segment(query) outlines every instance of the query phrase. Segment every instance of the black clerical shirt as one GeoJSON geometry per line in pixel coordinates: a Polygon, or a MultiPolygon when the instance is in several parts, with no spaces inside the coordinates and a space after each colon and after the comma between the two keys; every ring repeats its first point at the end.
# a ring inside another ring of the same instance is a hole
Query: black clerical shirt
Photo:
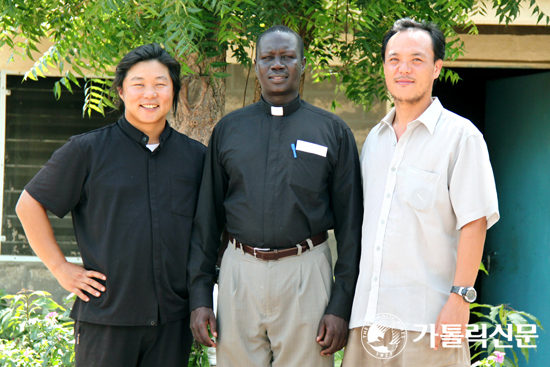
{"type": "Polygon", "coordinates": [[[44,167],[24,189],[47,209],[61,218],[71,211],[77,241],[84,267],[101,272],[107,277],[106,282],[99,280],[107,289],[99,297],[89,296],[89,303],[77,299],[71,314],[72,318],[92,323],[129,326],[138,325],[155,325],[184,318],[189,312],[186,270],[192,222],[195,212],[206,148],[201,144],[175,131],[167,125],[160,137],[160,144],[152,153],[146,146],[149,138],[122,117],[117,123],[72,138],[54,154],[44,167]]]}
{"type": "Polygon", "coordinates": [[[228,231],[239,241],[250,246],[275,249],[290,248],[310,237],[334,227],[338,251],[338,259],[335,269],[335,282],[326,312],[349,320],[358,269],[363,205],[359,162],[355,140],[349,127],[338,117],[299,99],[282,107],[272,107],[264,100],[233,112],[224,117],[214,129],[208,149],[191,243],[190,267],[190,310],[200,307],[212,307],[212,290],[221,232],[226,223],[228,231]]]}

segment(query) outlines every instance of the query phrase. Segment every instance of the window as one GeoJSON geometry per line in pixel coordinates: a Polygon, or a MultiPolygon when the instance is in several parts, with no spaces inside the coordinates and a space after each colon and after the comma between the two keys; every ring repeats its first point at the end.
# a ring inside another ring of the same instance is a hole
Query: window
{"type": "MultiPolygon", "coordinates": [[[[83,133],[114,122],[118,116],[117,112],[107,114],[106,118],[98,114],[92,114],[91,118],[81,116],[84,97],[83,88],[73,88],[74,95],[64,89],[61,100],[56,100],[53,93],[53,86],[57,78],[42,78],[37,81],[22,81],[22,75],[10,75],[3,72],[1,82],[6,95],[4,109],[0,108],[0,123],[5,129],[1,137],[0,147],[4,151],[3,188],[3,197],[0,201],[2,225],[1,232],[0,255],[28,256],[34,254],[29,245],[21,225],[15,213],[15,206],[24,187],[49,159],[54,151],[63,145],[70,136],[83,133]]],[[[48,212],[55,236],[64,254],[71,257],[79,256],[70,213],[62,220],[48,212]]]]}

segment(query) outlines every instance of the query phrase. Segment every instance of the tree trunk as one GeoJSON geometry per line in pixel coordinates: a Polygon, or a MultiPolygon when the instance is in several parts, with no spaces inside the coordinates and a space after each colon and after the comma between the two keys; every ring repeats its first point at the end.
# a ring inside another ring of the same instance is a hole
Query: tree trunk
{"type": "Polygon", "coordinates": [[[255,75],[254,80],[254,92],[253,103],[255,103],[259,101],[261,96],[261,86],[257,77],[257,75],[255,75]]]}
{"type": "MultiPolygon", "coordinates": [[[[224,54],[211,58],[207,58],[197,63],[197,54],[189,55],[186,60],[181,60],[182,63],[186,63],[196,74],[189,74],[182,78],[182,87],[179,98],[179,103],[175,120],[170,124],[174,129],[186,135],[207,145],[211,134],[214,127],[224,114],[225,104],[225,92],[226,86],[225,79],[216,78],[212,76],[208,76],[206,72],[211,62],[225,62],[226,55],[224,54]]],[[[214,72],[226,72],[225,67],[221,68],[210,68],[210,75],[214,72]]]]}

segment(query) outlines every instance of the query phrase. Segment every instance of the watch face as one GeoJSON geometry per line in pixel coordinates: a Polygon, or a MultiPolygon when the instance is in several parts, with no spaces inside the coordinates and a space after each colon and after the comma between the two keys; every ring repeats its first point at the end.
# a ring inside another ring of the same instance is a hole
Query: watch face
{"type": "Polygon", "coordinates": [[[464,296],[465,300],[471,303],[474,302],[477,296],[475,289],[471,288],[467,290],[464,296]]]}

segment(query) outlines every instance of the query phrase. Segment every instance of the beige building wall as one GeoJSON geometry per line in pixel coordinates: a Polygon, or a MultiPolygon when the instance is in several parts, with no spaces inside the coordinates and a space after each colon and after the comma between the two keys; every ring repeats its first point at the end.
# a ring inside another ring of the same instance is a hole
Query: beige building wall
{"type": "Polygon", "coordinates": [[[458,37],[465,43],[465,54],[453,62],[445,62],[443,66],[462,67],[485,67],[550,69],[550,28],[548,28],[549,34],[532,34],[514,35],[506,34],[502,35],[498,34],[482,34],[474,35],[462,34],[458,37]]]}
{"type": "MultiPolygon", "coordinates": [[[[46,40],[42,43],[37,45],[37,49],[41,52],[31,51],[32,59],[31,59],[26,56],[17,55],[9,50],[7,46],[0,47],[0,70],[5,70],[12,74],[19,74],[23,75],[32,68],[44,53],[48,51],[53,44],[50,41],[46,40]]],[[[45,76],[59,77],[64,76],[67,70],[73,71],[68,63],[65,62],[65,67],[61,73],[58,68],[48,66],[45,76]]],[[[89,77],[93,77],[93,75],[86,75],[89,77]]]]}

